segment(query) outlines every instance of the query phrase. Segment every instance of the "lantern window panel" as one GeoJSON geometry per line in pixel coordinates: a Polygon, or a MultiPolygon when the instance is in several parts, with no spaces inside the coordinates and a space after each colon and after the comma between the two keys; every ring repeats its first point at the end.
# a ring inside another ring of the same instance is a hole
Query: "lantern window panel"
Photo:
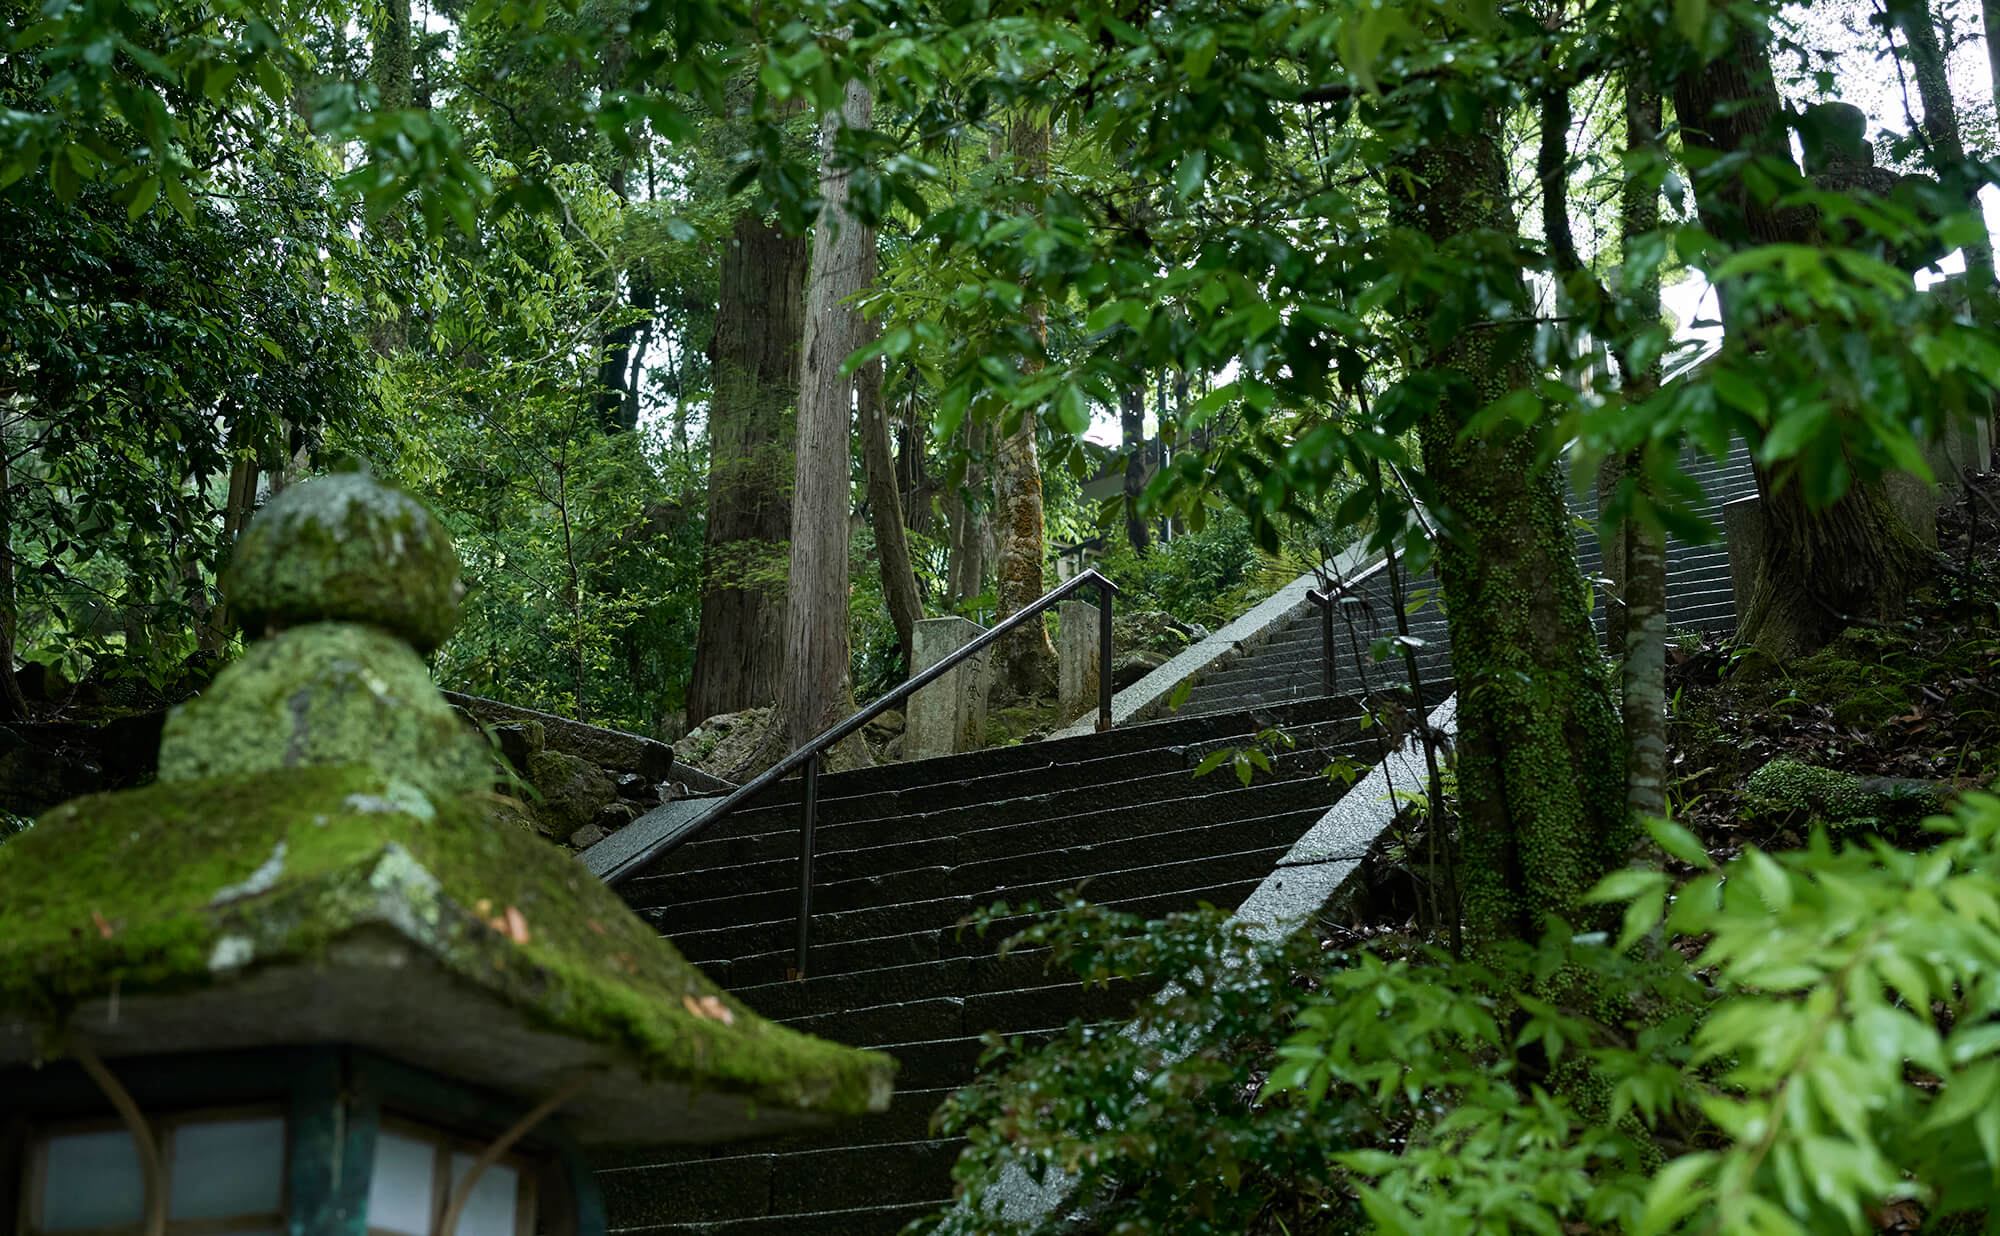
{"type": "MultiPolygon", "coordinates": [[[[367,1211],[368,1236],[429,1236],[433,1219],[442,1215],[453,1189],[483,1152],[484,1143],[404,1121],[384,1119],[376,1140],[367,1211]]],[[[536,1224],[535,1170],[522,1156],[508,1154],[486,1167],[460,1214],[455,1236],[533,1236],[536,1224]]]]}
{"type": "MultiPolygon", "coordinates": [[[[271,1108],[200,1111],[153,1118],[154,1132],[160,1143],[170,1236],[248,1236],[282,1230],[286,1216],[287,1123],[283,1115],[271,1108]]],[[[136,1142],[120,1121],[99,1120],[54,1124],[36,1133],[25,1159],[26,1176],[20,1229],[29,1236],[137,1236],[145,1222],[145,1174],[136,1142]]]]}

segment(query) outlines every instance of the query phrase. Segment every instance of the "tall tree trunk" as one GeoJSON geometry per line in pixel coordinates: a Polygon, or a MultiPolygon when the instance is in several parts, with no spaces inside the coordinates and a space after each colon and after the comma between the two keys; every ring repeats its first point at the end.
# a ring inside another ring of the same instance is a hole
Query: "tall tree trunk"
{"type": "Polygon", "coordinates": [[[1992,99],[1996,108],[2000,110],[2000,0],[1982,0],[1982,16],[1984,39],[1989,66],[1989,77],[1992,99]]]}
{"type": "Polygon", "coordinates": [[[0,721],[19,721],[28,718],[28,706],[16,674],[15,658],[18,623],[15,558],[12,549],[13,500],[9,449],[6,434],[7,424],[4,412],[0,412],[0,721]]]}
{"type": "MultiPolygon", "coordinates": [[[[1029,606],[1043,595],[1044,517],[1035,418],[1024,413],[1012,433],[1002,424],[994,462],[995,522],[998,535],[997,586],[998,617],[1004,619],[1029,606]]],[[[1030,621],[1000,643],[997,679],[1003,693],[1023,698],[1049,695],[1055,689],[1056,657],[1044,620],[1030,621]]],[[[1046,178],[1049,134],[1046,120],[1024,112],[1010,123],[1009,134],[1015,176],[1032,188],[1029,197],[1038,199],[1046,178]]],[[[1031,297],[1024,309],[1034,334],[1045,335],[1045,306],[1031,297]]]]}
{"type": "MultiPolygon", "coordinates": [[[[1894,619],[1928,564],[1923,546],[1898,518],[1881,485],[1856,485],[1826,510],[1809,509],[1797,484],[1780,484],[1770,470],[1759,465],[1755,476],[1769,528],[1747,611],[1739,617],[1739,639],[1781,659],[1814,651],[1855,620],[1872,621],[1894,619]]],[[[1676,83],[1675,105],[1685,147],[1715,156],[1749,152],[1766,159],[1792,159],[1763,31],[1740,31],[1731,50],[1676,83]]],[[[1749,192],[1739,172],[1696,176],[1699,217],[1708,232],[1737,246],[1821,243],[1821,236],[1811,207],[1777,207],[1749,192]]],[[[1726,283],[1717,289],[1728,319],[1733,291],[1726,283]]],[[[1732,319],[1733,328],[1753,325],[1732,319]]]]}
{"type": "MultiPolygon", "coordinates": [[[[1418,363],[1451,381],[1419,426],[1426,469],[1454,520],[1438,552],[1437,566],[1451,623],[1454,672],[1458,682],[1458,774],[1467,927],[1487,937],[1535,937],[1548,915],[1578,923],[1580,898],[1606,870],[1625,860],[1631,835],[1623,795],[1623,750],[1611,685],[1603,669],[1557,471],[1536,465],[1540,434],[1471,435],[1469,420],[1496,397],[1534,383],[1535,369],[1518,349],[1503,352],[1498,331],[1466,330],[1421,354],[1418,363]]],[[[1420,230],[1439,245],[1468,232],[1516,233],[1496,118],[1463,134],[1439,133],[1389,174],[1392,222],[1420,230]]],[[[1427,319],[1426,306],[1411,305],[1414,323],[1427,319]]],[[[1520,286],[1516,304],[1527,308],[1527,290],[1520,286]]]]}
{"type": "Polygon", "coordinates": [[[898,489],[887,415],[882,396],[882,363],[878,357],[857,374],[857,413],[861,428],[867,493],[885,600],[897,632],[904,674],[912,670],[913,625],[922,619],[922,601],[914,574],[898,489]]]}
{"type": "MultiPolygon", "coordinates": [[[[1622,557],[1621,708],[1625,737],[1626,803],[1634,816],[1662,816],[1666,810],[1664,790],[1666,746],[1665,643],[1667,638],[1665,546],[1661,532],[1639,520],[1626,520],[1617,540],[1622,557]]],[[[1663,102],[1657,88],[1636,69],[1628,74],[1625,99],[1628,149],[1659,155],[1663,102]]],[[[1628,254],[1635,239],[1658,230],[1660,223],[1658,191],[1647,178],[1627,177],[1621,195],[1621,232],[1628,254]]],[[[1657,359],[1643,365],[1624,360],[1624,384],[1628,400],[1640,401],[1657,389],[1661,375],[1657,359]]],[[[1657,323],[1661,312],[1659,275],[1654,269],[1632,297],[1632,319],[1657,323]]],[[[1652,496],[1643,456],[1635,452],[1626,469],[1644,497],[1652,496]]]]}
{"type": "MultiPolygon", "coordinates": [[[[410,0],[382,0],[373,27],[369,77],[377,92],[379,109],[386,112],[408,109],[413,101],[412,21],[410,0]]],[[[407,348],[409,318],[407,308],[399,306],[392,317],[374,322],[370,329],[371,345],[379,355],[390,356],[407,348]]],[[[393,209],[376,223],[382,235],[392,241],[403,241],[407,230],[401,212],[393,209]]]]}
{"type": "Polygon", "coordinates": [[[865,81],[849,82],[842,109],[824,116],[821,133],[821,212],[814,232],[799,400],[789,589],[785,621],[784,670],[779,696],[781,731],[795,749],[852,711],[849,623],[848,541],[850,434],[855,380],[840,373],[844,361],[867,343],[866,319],[847,301],[874,281],[876,262],[874,233],[847,209],[849,172],[838,164],[835,143],[841,128],[867,129],[872,119],[872,97],[865,81]]]}
{"type": "Polygon", "coordinates": [[[1121,443],[1126,454],[1123,481],[1123,511],[1128,541],[1135,553],[1143,555],[1151,549],[1151,534],[1139,512],[1138,501],[1146,484],[1145,470],[1144,391],[1128,388],[1120,392],[1121,443]]]}
{"type": "MultiPolygon", "coordinates": [[[[1924,113],[1920,127],[1931,156],[1932,168],[1942,184],[1957,191],[1982,220],[1977,194],[1980,184],[1965,175],[1965,155],[1956,103],[1950,90],[1946,58],[1941,48],[1929,0],[1892,0],[1888,9],[1891,20],[1903,33],[1924,113]]],[[[1993,248],[1989,240],[1966,245],[1967,274],[1975,289],[1990,289],[1995,277],[1993,248]]]]}
{"type": "Polygon", "coordinates": [[[798,396],[800,344],[804,328],[807,245],[748,212],[738,219],[722,257],[715,331],[710,347],[713,392],[708,420],[710,451],[702,604],[687,712],[693,726],[713,715],[775,703],[781,668],[795,461],[793,411],[798,396]]]}

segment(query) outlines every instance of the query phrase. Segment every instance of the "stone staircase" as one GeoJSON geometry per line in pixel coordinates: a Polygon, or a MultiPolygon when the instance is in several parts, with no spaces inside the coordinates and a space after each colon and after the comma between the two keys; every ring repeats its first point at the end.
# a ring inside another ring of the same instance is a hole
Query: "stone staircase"
{"type": "MultiPolygon", "coordinates": [[[[1319,610],[1314,604],[1279,627],[1262,646],[1218,671],[1198,676],[1176,715],[1193,716],[1324,696],[1323,641],[1319,610]]],[[[1374,641],[1399,634],[1387,567],[1379,563],[1350,579],[1334,614],[1335,692],[1343,694],[1406,688],[1407,670],[1400,652],[1379,663],[1372,658],[1374,641]]],[[[1433,581],[1427,577],[1415,584],[1405,578],[1403,588],[1410,636],[1424,641],[1418,652],[1418,671],[1428,696],[1434,687],[1449,689],[1450,681],[1449,641],[1443,612],[1435,597],[1433,581]]]]}
{"type": "MultiPolygon", "coordinates": [[[[903,1063],[891,1111],[844,1127],[751,1144],[603,1159],[600,1174],[613,1232],[732,1236],[886,1236],[946,1203],[959,1142],[933,1137],[929,1117],[948,1094],[972,1080],[986,1032],[1043,1039],[1073,1019],[1122,1023],[1144,991],[1088,989],[1046,969],[1040,953],[993,956],[1006,923],[982,937],[962,926],[967,915],[996,901],[1049,903],[1079,884],[1093,900],[1153,917],[1207,903],[1234,908],[1268,879],[1302,835],[1333,814],[1344,788],[1319,774],[1336,757],[1371,766],[1380,756],[1381,731],[1360,728],[1358,695],[1408,686],[1404,659],[1373,660],[1373,643],[1399,633],[1386,566],[1376,563],[1350,571],[1335,618],[1335,695],[1326,695],[1319,612],[1294,585],[1280,615],[1214,637],[1219,650],[1166,718],[1030,744],[822,777],[812,978],[787,982],[794,940],[800,783],[791,780],[622,887],[629,902],[698,965],[763,1015],[839,1042],[886,1049],[903,1063]],[[1192,769],[1215,748],[1249,745],[1274,725],[1297,740],[1246,788],[1223,770],[1192,780],[1192,769]]],[[[1677,628],[1724,629],[1734,622],[1725,548],[1669,544],[1669,619],[1677,628]]],[[[1448,631],[1431,579],[1402,586],[1428,709],[1452,691],[1448,631]]],[[[1709,517],[1752,484],[1741,447],[1721,464],[1690,464],[1711,495],[1709,517]]],[[[1587,575],[1600,570],[1596,536],[1581,532],[1577,549],[1587,575]]],[[[1387,808],[1355,801],[1339,810],[1386,817],[1387,808]]],[[[1573,503],[1587,517],[1590,494],[1573,503]]]]}
{"type": "Polygon", "coordinates": [[[812,978],[788,983],[796,892],[799,783],[791,781],[622,887],[627,900],[709,974],[763,1015],[843,1043],[883,1048],[903,1062],[890,1112],[838,1128],[758,1143],[603,1160],[600,1175],[613,1232],[885,1236],[946,1202],[959,1143],[932,1137],[928,1118],[947,1094],[972,1080],[984,1031],[1043,1038],[1073,1019],[1124,1021],[1141,991],[1089,989],[1048,970],[1039,954],[992,955],[1004,929],[982,937],[960,924],[968,913],[997,901],[1050,903],[1079,884],[1095,901],[1154,916],[1207,903],[1237,907],[1343,791],[1320,772],[1335,757],[1373,764],[1380,731],[1362,731],[1352,699],[1339,696],[1182,717],[1082,736],[822,777],[812,978]],[[1246,745],[1269,726],[1284,725],[1297,741],[1246,788],[1224,769],[1194,780],[1191,771],[1214,748],[1246,745]]]}
{"type": "MultiPolygon", "coordinates": [[[[1734,630],[1736,619],[1727,545],[1720,539],[1697,545],[1670,536],[1667,547],[1667,619],[1670,630],[1709,632],[1734,630]]],[[[1738,439],[1720,462],[1692,450],[1683,453],[1681,468],[1701,485],[1705,498],[1694,510],[1720,531],[1723,525],[1722,506],[1739,498],[1754,496],[1757,492],[1747,447],[1738,439]]],[[[1594,534],[1585,530],[1576,538],[1579,564],[1587,578],[1604,575],[1602,547],[1594,534]]],[[[1586,521],[1596,518],[1594,487],[1580,497],[1571,490],[1571,514],[1586,521]]],[[[1595,616],[1602,622],[1603,604],[1600,595],[1595,616]]]]}

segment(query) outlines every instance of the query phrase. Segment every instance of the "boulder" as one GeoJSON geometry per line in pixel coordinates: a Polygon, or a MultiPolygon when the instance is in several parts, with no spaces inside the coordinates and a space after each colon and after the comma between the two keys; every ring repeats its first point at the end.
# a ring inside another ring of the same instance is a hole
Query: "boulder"
{"type": "Polygon", "coordinates": [[[600,812],[618,798],[616,783],[604,770],[587,760],[557,750],[543,750],[530,757],[527,778],[540,798],[537,811],[544,832],[553,837],[565,837],[584,825],[596,822],[600,812]]]}

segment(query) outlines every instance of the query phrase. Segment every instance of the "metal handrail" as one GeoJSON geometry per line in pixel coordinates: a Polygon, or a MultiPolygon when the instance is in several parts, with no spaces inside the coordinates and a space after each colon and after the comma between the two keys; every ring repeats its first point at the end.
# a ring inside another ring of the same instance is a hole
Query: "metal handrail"
{"type": "Polygon", "coordinates": [[[1093,568],[1076,575],[842,721],[836,723],[672,833],[659,838],[608,868],[601,878],[615,888],[658,859],[703,834],[730,813],[794,771],[803,768],[798,935],[793,979],[805,977],[809,952],[819,764],[825,752],[895,704],[900,703],[1060,601],[1094,583],[1099,597],[1099,731],[1110,728],[1112,688],[1112,629],[1113,597],[1121,590],[1093,568]]]}

